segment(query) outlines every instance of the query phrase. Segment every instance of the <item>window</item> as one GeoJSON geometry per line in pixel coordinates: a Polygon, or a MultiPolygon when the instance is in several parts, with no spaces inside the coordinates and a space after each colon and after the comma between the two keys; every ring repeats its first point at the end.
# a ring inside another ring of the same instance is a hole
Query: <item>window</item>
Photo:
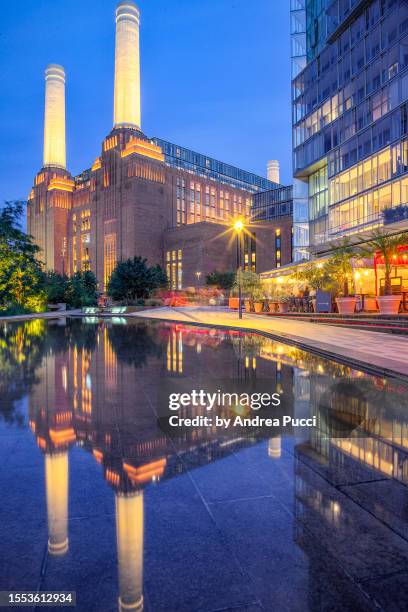
{"type": "Polygon", "coordinates": [[[278,228],[275,231],[275,258],[276,266],[277,268],[281,267],[281,230],[282,229],[278,228]]]}
{"type": "Polygon", "coordinates": [[[178,289],[182,289],[183,278],[182,261],[182,249],[177,249],[179,250],[167,251],[166,256],[166,271],[168,283],[170,288],[174,290],[178,289]]]}
{"type": "Polygon", "coordinates": [[[256,272],[256,238],[255,234],[252,235],[244,234],[243,238],[244,256],[244,271],[251,271],[256,272]]]}
{"type": "Polygon", "coordinates": [[[116,234],[109,234],[104,237],[104,286],[106,290],[106,288],[112,273],[116,265],[116,234]]]}
{"type": "Polygon", "coordinates": [[[89,210],[85,210],[81,212],[81,231],[86,231],[91,229],[91,214],[89,210]]]}
{"type": "Polygon", "coordinates": [[[176,194],[176,225],[178,226],[186,224],[187,221],[186,216],[186,199],[185,195],[186,189],[186,184],[184,179],[177,177],[176,194]]]}

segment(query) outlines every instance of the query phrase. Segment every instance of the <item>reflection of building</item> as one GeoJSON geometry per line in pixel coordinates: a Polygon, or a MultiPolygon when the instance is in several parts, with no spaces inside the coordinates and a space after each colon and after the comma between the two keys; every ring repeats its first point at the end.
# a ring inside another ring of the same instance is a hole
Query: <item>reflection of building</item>
{"type": "MultiPolygon", "coordinates": [[[[232,377],[241,375],[237,369],[238,356],[231,348],[231,336],[227,331],[211,330],[196,330],[183,326],[161,325],[157,331],[144,324],[128,325],[115,325],[99,323],[82,324],[78,321],[69,321],[65,327],[49,327],[49,334],[58,333],[59,352],[46,351],[29,399],[30,426],[38,445],[45,454],[45,468],[50,554],[65,554],[68,549],[68,507],[69,447],[76,442],[100,464],[106,481],[115,493],[115,504],[119,591],[119,610],[143,610],[144,489],[159,481],[175,477],[184,472],[183,455],[198,467],[228,455],[232,450],[256,444],[255,437],[230,439],[226,445],[209,430],[193,430],[182,438],[172,441],[161,431],[151,404],[160,381],[163,377],[196,376],[205,381],[207,377],[232,377]],[[197,362],[202,365],[198,373],[197,362]]],[[[255,355],[248,356],[244,345],[242,349],[242,376],[256,376],[257,359],[255,355]]],[[[271,457],[277,457],[280,451],[280,439],[270,441],[271,457]]]]}
{"type": "Polygon", "coordinates": [[[119,581],[119,610],[143,610],[143,540],[144,536],[143,515],[143,491],[131,494],[116,494],[116,523],[119,581]]]}
{"type": "Polygon", "coordinates": [[[35,387],[30,399],[30,427],[36,437],[37,443],[44,454],[45,460],[45,475],[49,538],[48,543],[48,552],[53,555],[62,555],[66,553],[69,545],[68,534],[68,476],[69,468],[68,449],[77,440],[72,423],[72,415],[68,395],[66,362],[61,355],[52,355],[44,361],[39,371],[39,384],[35,387]],[[51,411],[48,406],[53,406],[51,411]]]}
{"type": "Polygon", "coordinates": [[[384,386],[383,380],[379,378],[362,377],[359,372],[352,372],[347,382],[343,379],[334,379],[329,373],[309,374],[309,412],[318,416],[318,427],[308,431],[308,439],[304,439],[298,448],[300,453],[319,457],[319,462],[334,470],[346,464],[359,466],[377,472],[379,476],[391,477],[405,484],[408,484],[408,425],[406,417],[406,389],[398,385],[384,386]]]}
{"type": "MultiPolygon", "coordinates": [[[[407,27],[408,5],[405,0],[392,2],[340,0],[313,2],[300,0],[292,3],[292,56],[293,134],[295,251],[300,259],[308,244],[307,221],[310,228],[310,245],[314,253],[327,251],[329,242],[343,236],[362,232],[383,224],[383,211],[408,202],[407,82],[408,50],[407,27]]],[[[407,221],[387,215],[390,230],[407,226],[407,221]]]]}
{"type": "MultiPolygon", "coordinates": [[[[79,270],[91,270],[96,274],[101,290],[105,287],[117,261],[138,255],[146,257],[150,264],[176,262],[175,277],[171,266],[170,280],[174,287],[194,285],[194,274],[201,271],[203,283],[206,273],[216,269],[228,271],[237,269],[234,249],[227,249],[228,240],[225,236],[211,242],[208,236],[219,235],[237,216],[250,217],[252,195],[260,191],[277,189],[277,183],[160,139],[147,137],[141,130],[140,101],[139,31],[139,12],[135,4],[130,0],[118,4],[116,11],[116,33],[113,129],[103,142],[101,153],[90,167],[74,178],[66,168],[65,151],[65,72],[61,66],[49,65],[46,72],[46,86],[43,167],[36,176],[28,205],[28,229],[43,251],[41,255],[48,269],[73,273],[79,270]],[[199,256],[194,259],[189,244],[194,244],[199,256]]],[[[258,254],[259,270],[274,268],[273,250],[269,247],[277,224],[272,221],[259,230],[258,254]]],[[[290,262],[291,226],[290,216],[282,220],[289,229],[288,238],[282,228],[282,240],[287,238],[288,243],[282,250],[282,263],[290,262]]],[[[275,164],[271,175],[277,177],[275,164]]]]}
{"type": "MultiPolygon", "coordinates": [[[[39,446],[45,453],[50,554],[64,553],[67,545],[68,449],[75,441],[99,463],[105,479],[115,493],[116,529],[120,610],[143,610],[144,499],[150,487],[184,473],[186,464],[199,468],[258,442],[256,437],[220,439],[212,432],[196,429],[189,435],[170,441],[159,427],[153,410],[156,387],[166,378],[177,380],[185,375],[198,384],[211,378],[267,380],[287,397],[297,416],[316,412],[320,397],[327,388],[327,377],[362,379],[357,371],[271,339],[232,331],[196,328],[183,325],[133,323],[114,325],[107,321],[84,324],[76,320],[67,322],[66,328],[49,328],[50,341],[36,376],[38,380],[30,395],[30,424],[39,446]],[[58,343],[51,336],[58,332],[58,343]],[[58,344],[58,353],[51,349],[58,344]]],[[[381,475],[392,474],[406,484],[408,476],[406,454],[408,434],[407,417],[404,409],[405,387],[401,384],[372,378],[372,397],[387,390],[393,407],[372,414],[366,439],[324,441],[323,430],[307,437],[302,433],[301,444],[297,445],[296,479],[297,543],[302,546],[301,531],[311,513],[335,527],[348,519],[337,499],[321,491],[302,462],[311,457],[321,466],[325,464],[340,465],[347,460],[358,466],[374,467],[381,475]]],[[[268,440],[263,450],[272,463],[280,459],[282,440],[277,436],[268,440]]]]}

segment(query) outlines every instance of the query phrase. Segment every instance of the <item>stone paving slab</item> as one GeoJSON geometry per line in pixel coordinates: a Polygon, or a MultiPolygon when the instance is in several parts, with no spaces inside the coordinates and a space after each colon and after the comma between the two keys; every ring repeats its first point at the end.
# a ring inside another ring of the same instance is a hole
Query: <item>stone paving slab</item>
{"type": "Polygon", "coordinates": [[[390,375],[408,376],[408,341],[406,337],[381,334],[377,332],[338,327],[327,324],[323,325],[290,318],[273,318],[244,313],[242,321],[238,318],[238,314],[225,309],[198,307],[163,307],[134,313],[129,316],[195,324],[241,329],[253,332],[259,332],[282,339],[323,354],[328,358],[332,358],[390,375]]]}

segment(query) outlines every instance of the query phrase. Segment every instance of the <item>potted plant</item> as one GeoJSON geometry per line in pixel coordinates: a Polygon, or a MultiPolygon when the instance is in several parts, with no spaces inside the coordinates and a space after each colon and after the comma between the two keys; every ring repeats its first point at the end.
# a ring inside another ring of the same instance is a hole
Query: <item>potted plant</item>
{"type": "Polygon", "coordinates": [[[255,288],[253,291],[254,309],[255,313],[261,313],[263,309],[264,303],[264,293],[262,289],[260,288],[255,288]]]}
{"type": "Polygon", "coordinates": [[[360,237],[365,243],[359,247],[359,252],[366,256],[370,256],[378,254],[382,257],[384,268],[384,291],[383,295],[377,297],[380,314],[398,314],[401,301],[401,294],[392,294],[391,276],[394,257],[398,255],[398,247],[406,245],[408,241],[408,231],[395,235],[387,233],[380,229],[376,229],[371,234],[368,241],[365,237],[360,237]]]}
{"type": "Polygon", "coordinates": [[[239,306],[239,298],[238,298],[236,289],[235,287],[231,289],[229,298],[228,303],[230,309],[238,310],[239,306]]]}
{"type": "Polygon", "coordinates": [[[327,262],[317,261],[310,261],[293,274],[293,278],[306,284],[311,289],[310,293],[314,312],[317,312],[317,299],[316,297],[318,293],[322,296],[326,295],[327,301],[331,301],[331,293],[333,290],[333,282],[328,269],[327,262]]]}
{"type": "Polygon", "coordinates": [[[278,307],[279,313],[287,313],[289,308],[289,300],[290,298],[286,296],[282,296],[279,301],[278,307]]]}
{"type": "Polygon", "coordinates": [[[339,314],[349,315],[354,313],[357,300],[353,292],[350,291],[349,283],[353,276],[353,269],[352,262],[356,255],[354,247],[351,244],[349,238],[344,238],[342,244],[332,246],[332,254],[326,265],[327,271],[337,285],[339,294],[336,298],[336,302],[339,314]]]}
{"type": "Polygon", "coordinates": [[[238,271],[236,277],[234,285],[234,289],[238,289],[239,283],[241,284],[241,290],[244,297],[244,301],[245,307],[246,312],[251,312],[255,297],[259,295],[262,291],[262,286],[261,281],[259,275],[254,272],[250,271],[238,271]]]}

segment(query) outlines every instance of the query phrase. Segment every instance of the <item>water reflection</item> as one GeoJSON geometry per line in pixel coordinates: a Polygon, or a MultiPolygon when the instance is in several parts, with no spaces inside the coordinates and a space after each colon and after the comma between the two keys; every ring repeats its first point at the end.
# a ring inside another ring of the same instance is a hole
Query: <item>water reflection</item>
{"type": "MultiPolygon", "coordinates": [[[[156,390],[164,378],[190,377],[193,382],[204,386],[207,378],[270,379],[293,405],[295,417],[318,416],[318,428],[297,428],[295,443],[295,542],[302,547],[303,529],[310,529],[311,513],[315,513],[330,526],[338,528],[349,521],[337,496],[320,487],[310,475],[309,465],[333,482],[345,471],[366,468],[408,484],[408,419],[405,384],[399,381],[366,375],[349,367],[257,335],[162,324],[102,322],[88,317],[84,323],[74,320],[46,325],[41,321],[0,327],[1,415],[8,423],[23,423],[17,400],[29,394],[29,426],[44,456],[45,486],[48,526],[48,551],[51,556],[64,556],[69,549],[69,449],[75,444],[94,456],[115,496],[119,610],[143,610],[144,491],[189,469],[204,466],[236,451],[259,444],[256,437],[221,439],[200,430],[192,430],[181,439],[171,440],[158,428],[156,415],[156,390]],[[359,415],[351,436],[332,436],[327,417],[327,405],[333,409],[343,425],[345,416],[359,415]],[[365,394],[352,396],[337,384],[331,389],[330,385],[341,379],[365,382],[365,394]]],[[[282,457],[282,437],[276,435],[268,441],[265,452],[272,462],[282,457]]]]}

